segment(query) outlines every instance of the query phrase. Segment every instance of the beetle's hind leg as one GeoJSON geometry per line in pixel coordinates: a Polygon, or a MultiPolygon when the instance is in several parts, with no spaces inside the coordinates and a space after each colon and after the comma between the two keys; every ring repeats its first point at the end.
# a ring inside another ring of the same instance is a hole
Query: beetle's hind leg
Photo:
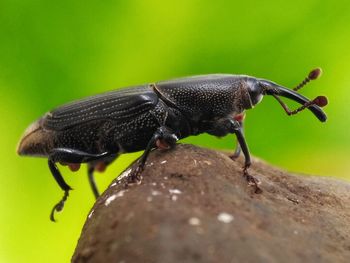
{"type": "Polygon", "coordinates": [[[51,172],[59,186],[64,191],[64,195],[60,201],[54,206],[51,212],[50,217],[51,221],[55,221],[54,213],[62,211],[64,205],[69,195],[69,191],[73,189],[65,182],[61,174],[56,165],[56,162],[62,162],[74,167],[79,164],[85,162],[90,162],[95,160],[108,158],[112,155],[106,152],[99,154],[92,154],[73,149],[67,148],[56,148],[51,151],[49,157],[48,164],[51,172]]]}
{"type": "Polygon", "coordinates": [[[64,195],[60,201],[53,207],[51,212],[50,215],[50,220],[54,222],[55,222],[54,214],[56,212],[54,211],[59,212],[63,210],[64,204],[67,199],[69,195],[69,191],[73,189],[66,183],[57,167],[55,163],[51,158],[50,160],[49,158],[48,163],[50,170],[56,181],[60,187],[64,192],[64,195]]]}
{"type": "Polygon", "coordinates": [[[140,179],[140,174],[143,170],[148,157],[150,152],[152,148],[157,147],[162,149],[166,149],[174,147],[178,139],[176,135],[174,134],[172,130],[165,126],[160,126],[156,131],[148,143],[144,152],[140,158],[138,162],[138,166],[137,167],[132,173],[129,177],[129,178],[128,182],[130,183],[141,180],[140,179]]]}

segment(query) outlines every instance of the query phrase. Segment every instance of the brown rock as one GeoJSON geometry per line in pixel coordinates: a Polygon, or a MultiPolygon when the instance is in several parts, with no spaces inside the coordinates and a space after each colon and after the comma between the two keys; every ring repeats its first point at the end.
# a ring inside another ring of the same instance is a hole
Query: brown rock
{"type": "Polygon", "coordinates": [[[261,181],[262,194],[254,194],[254,190],[242,176],[242,160],[233,161],[223,153],[188,145],[178,145],[176,149],[163,152],[158,150],[152,151],[140,184],[129,185],[127,190],[122,182],[115,180],[95,204],[86,222],[72,260],[74,262],[201,262],[350,262],[350,183],[319,177],[308,177],[291,175],[254,158],[250,173],[261,181]]]}

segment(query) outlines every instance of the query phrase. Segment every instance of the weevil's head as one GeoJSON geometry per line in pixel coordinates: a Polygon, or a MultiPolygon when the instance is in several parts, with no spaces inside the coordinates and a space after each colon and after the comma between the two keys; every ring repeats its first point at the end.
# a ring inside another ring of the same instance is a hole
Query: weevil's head
{"type": "Polygon", "coordinates": [[[314,100],[310,100],[296,92],[299,89],[304,86],[310,81],[318,78],[322,71],[318,68],[311,71],[307,77],[294,89],[289,89],[268,80],[262,79],[250,78],[252,77],[247,78],[247,89],[249,94],[250,100],[250,107],[246,108],[252,108],[261,101],[264,95],[271,95],[277,100],[287,113],[288,115],[292,115],[297,113],[305,109],[308,109],[322,122],[326,121],[327,117],[321,108],[327,105],[328,101],[325,96],[317,96],[314,100]],[[301,104],[302,106],[296,110],[290,111],[284,102],[279,98],[279,96],[288,98],[301,104]]]}
{"type": "Polygon", "coordinates": [[[250,77],[246,80],[249,99],[249,108],[252,108],[261,101],[264,95],[264,89],[262,85],[261,86],[259,80],[255,78],[250,77]]]}

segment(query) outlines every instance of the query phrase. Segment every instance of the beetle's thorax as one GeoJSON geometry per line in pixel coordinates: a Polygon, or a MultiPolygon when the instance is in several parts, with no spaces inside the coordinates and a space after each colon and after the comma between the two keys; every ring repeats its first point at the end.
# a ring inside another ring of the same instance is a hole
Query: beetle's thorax
{"type": "Polygon", "coordinates": [[[163,82],[155,84],[154,87],[164,101],[169,104],[178,108],[190,121],[195,123],[202,121],[225,117],[225,116],[238,114],[248,108],[252,108],[252,103],[247,88],[247,76],[227,75],[215,75],[215,77],[207,78],[203,75],[203,79],[199,78],[190,78],[188,81],[176,80],[168,82],[163,82]]]}

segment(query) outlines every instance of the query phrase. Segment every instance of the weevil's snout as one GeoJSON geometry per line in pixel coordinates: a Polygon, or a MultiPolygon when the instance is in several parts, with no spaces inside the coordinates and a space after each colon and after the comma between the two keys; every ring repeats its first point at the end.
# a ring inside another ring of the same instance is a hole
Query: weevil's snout
{"type": "Polygon", "coordinates": [[[263,94],[271,95],[277,100],[288,115],[292,115],[296,114],[305,109],[309,109],[321,122],[327,121],[327,117],[321,108],[327,105],[328,103],[327,97],[323,96],[319,96],[312,100],[309,99],[296,92],[296,91],[302,87],[311,80],[316,79],[321,73],[320,69],[317,69],[310,72],[309,76],[300,84],[294,89],[289,89],[267,80],[258,80],[259,84],[263,90],[263,94]],[[301,104],[302,106],[293,111],[289,110],[287,106],[280,98],[280,96],[290,99],[297,102],[301,104]]]}
{"type": "Polygon", "coordinates": [[[252,106],[252,107],[259,103],[262,99],[264,94],[264,89],[262,85],[260,85],[259,81],[255,79],[249,79],[248,82],[248,91],[250,98],[252,106]]]}

